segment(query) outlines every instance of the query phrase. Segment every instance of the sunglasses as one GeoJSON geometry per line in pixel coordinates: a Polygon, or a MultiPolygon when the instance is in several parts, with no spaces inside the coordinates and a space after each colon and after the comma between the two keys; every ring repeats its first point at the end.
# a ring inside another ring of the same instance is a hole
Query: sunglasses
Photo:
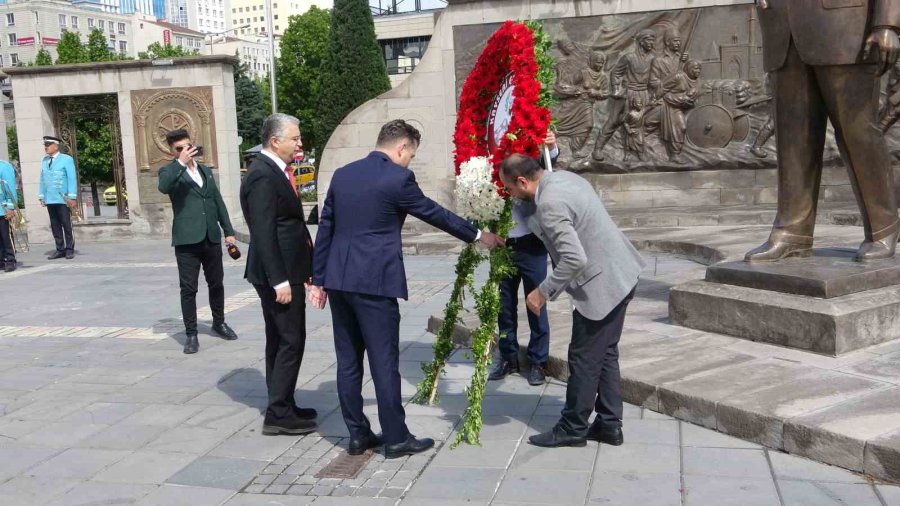
{"type": "Polygon", "coordinates": [[[175,152],[179,153],[183,151],[185,149],[192,147],[192,145],[188,145],[184,146],[178,146],[174,148],[175,150],[175,152]]]}

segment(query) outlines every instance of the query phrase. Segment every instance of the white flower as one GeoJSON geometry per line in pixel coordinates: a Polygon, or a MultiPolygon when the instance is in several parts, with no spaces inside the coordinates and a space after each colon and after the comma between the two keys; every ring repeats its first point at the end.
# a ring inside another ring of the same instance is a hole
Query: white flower
{"type": "Polygon", "coordinates": [[[458,213],[464,218],[480,222],[494,221],[500,218],[505,204],[504,198],[499,195],[498,190],[492,179],[492,164],[489,158],[480,156],[472,158],[461,164],[460,173],[456,179],[456,194],[458,213]]]}

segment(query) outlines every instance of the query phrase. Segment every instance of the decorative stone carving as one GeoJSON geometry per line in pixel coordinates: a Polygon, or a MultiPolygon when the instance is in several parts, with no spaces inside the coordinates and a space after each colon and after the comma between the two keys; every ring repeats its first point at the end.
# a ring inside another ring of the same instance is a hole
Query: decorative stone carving
{"type": "Polygon", "coordinates": [[[215,135],[215,122],[212,101],[212,91],[210,87],[160,89],[135,91],[131,92],[138,162],[141,171],[148,171],[158,168],[171,158],[165,139],[166,132],[177,129],[186,129],[190,134],[195,144],[204,146],[204,155],[198,159],[203,163],[214,167],[218,165],[218,157],[215,135]]]}

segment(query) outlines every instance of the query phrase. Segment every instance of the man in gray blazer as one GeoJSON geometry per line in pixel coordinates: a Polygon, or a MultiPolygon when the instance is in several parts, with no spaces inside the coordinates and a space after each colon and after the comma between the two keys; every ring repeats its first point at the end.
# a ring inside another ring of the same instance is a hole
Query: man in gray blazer
{"type": "Polygon", "coordinates": [[[565,405],[559,421],[551,431],[529,438],[531,444],[544,447],[583,446],[590,439],[613,445],[622,445],[622,404],[618,354],[618,346],[627,306],[633,296],[639,276],[645,265],[640,255],[610,218],[594,188],[583,178],[568,172],[545,172],[535,160],[526,156],[512,155],[501,163],[501,179],[512,197],[534,202],[536,209],[528,222],[529,227],[544,243],[555,266],[547,278],[525,298],[528,309],[537,315],[548,300],[555,300],[565,291],[574,304],[572,336],[568,354],[570,376],[568,381],[565,405]],[[587,425],[593,407],[598,412],[593,424],[587,425]]]}

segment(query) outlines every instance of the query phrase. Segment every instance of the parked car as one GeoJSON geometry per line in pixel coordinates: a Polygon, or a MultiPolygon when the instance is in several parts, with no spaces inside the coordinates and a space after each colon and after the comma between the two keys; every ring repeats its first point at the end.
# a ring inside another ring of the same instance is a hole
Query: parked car
{"type": "MultiPolygon", "coordinates": [[[[105,204],[110,205],[117,205],[117,193],[115,185],[113,185],[104,190],[102,198],[105,204]]],[[[123,196],[127,202],[127,192],[123,192],[123,196]]]]}

